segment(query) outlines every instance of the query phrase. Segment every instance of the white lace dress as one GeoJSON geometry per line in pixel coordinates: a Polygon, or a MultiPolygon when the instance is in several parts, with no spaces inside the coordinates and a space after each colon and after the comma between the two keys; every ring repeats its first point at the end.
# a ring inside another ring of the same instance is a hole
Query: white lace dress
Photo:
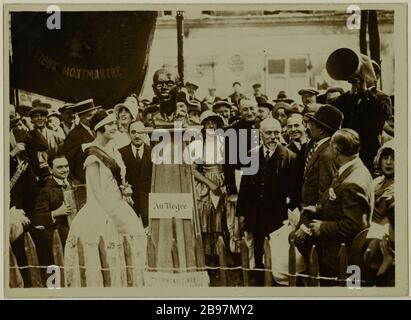
{"type": "MultiPolygon", "coordinates": [[[[83,246],[85,267],[85,284],[83,276],[83,286],[92,287],[103,287],[103,278],[100,255],[98,246],[101,236],[104,241],[107,260],[110,273],[110,287],[137,286],[144,285],[143,277],[146,257],[146,237],[141,219],[136,214],[128,203],[122,199],[121,192],[115,179],[109,168],[94,155],[90,155],[86,158],[84,166],[86,171],[86,182],[94,178],[90,176],[89,166],[95,162],[99,163],[100,182],[102,187],[100,196],[95,195],[89,183],[87,183],[87,203],[78,213],[72,222],[66,243],[64,260],[65,266],[66,286],[71,287],[81,287],[82,283],[80,275],[78,239],[83,246]],[[124,235],[132,248],[128,266],[132,273],[127,282],[127,272],[123,241],[124,235]],[[120,235],[113,221],[113,215],[124,223],[127,228],[127,233],[120,235]]],[[[125,168],[119,152],[112,147],[110,155],[114,158],[121,169],[121,174],[124,180],[125,168]]]]}

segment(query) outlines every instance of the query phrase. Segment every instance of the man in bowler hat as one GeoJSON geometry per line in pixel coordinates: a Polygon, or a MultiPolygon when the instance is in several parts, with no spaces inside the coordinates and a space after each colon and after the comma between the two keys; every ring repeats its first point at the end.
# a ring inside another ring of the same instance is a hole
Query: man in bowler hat
{"type": "MultiPolygon", "coordinates": [[[[336,108],[330,105],[324,105],[313,115],[306,115],[311,133],[311,139],[305,146],[302,152],[303,156],[299,158],[298,166],[301,179],[301,207],[315,206],[318,202],[321,196],[330,186],[333,178],[338,171],[334,163],[331,151],[330,142],[332,134],[340,129],[343,118],[342,113],[336,108]]],[[[303,211],[300,220],[300,225],[295,234],[295,241],[298,249],[305,257],[309,256],[313,239],[305,231],[313,219],[322,218],[309,211],[303,211]]]]}

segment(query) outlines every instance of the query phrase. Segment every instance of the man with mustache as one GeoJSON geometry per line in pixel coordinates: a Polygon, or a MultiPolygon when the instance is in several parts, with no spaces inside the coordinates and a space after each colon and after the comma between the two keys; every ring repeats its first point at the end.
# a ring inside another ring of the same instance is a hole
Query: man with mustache
{"type": "Polygon", "coordinates": [[[150,192],[151,184],[152,167],[151,156],[151,148],[143,142],[147,140],[146,134],[140,132],[146,128],[141,121],[137,121],[130,124],[128,132],[131,143],[124,147],[119,149],[126,168],[126,181],[130,183],[133,191],[132,198],[134,203],[133,208],[137,215],[141,217],[144,227],[148,227],[148,218],[149,214],[148,209],[148,196],[150,192]]]}
{"type": "MultiPolygon", "coordinates": [[[[260,133],[262,144],[251,151],[251,155],[256,157],[259,162],[258,172],[254,175],[243,175],[238,196],[237,215],[243,225],[248,237],[253,239],[254,243],[254,256],[256,268],[263,268],[263,251],[264,239],[283,225],[283,221],[287,219],[287,210],[296,208],[295,171],[295,154],[279,143],[279,138],[281,135],[281,126],[277,119],[269,118],[264,120],[260,124],[260,133]]],[[[263,285],[263,273],[258,271],[255,275],[257,281],[257,285],[263,285]]]]}
{"type": "Polygon", "coordinates": [[[74,119],[75,121],[75,116],[72,109],[70,108],[74,105],[72,104],[66,104],[62,107],[58,109],[61,115],[61,121],[60,126],[63,130],[65,134],[66,137],[68,134],[75,126],[74,119]]]}
{"type": "Polygon", "coordinates": [[[80,123],[72,130],[68,134],[61,150],[68,160],[70,167],[70,171],[74,178],[85,184],[85,172],[83,167],[84,159],[84,155],[82,145],[92,142],[94,139],[95,133],[90,127],[90,120],[97,108],[94,105],[93,98],[80,102],[70,108],[72,112],[78,115],[80,119],[80,123]]]}

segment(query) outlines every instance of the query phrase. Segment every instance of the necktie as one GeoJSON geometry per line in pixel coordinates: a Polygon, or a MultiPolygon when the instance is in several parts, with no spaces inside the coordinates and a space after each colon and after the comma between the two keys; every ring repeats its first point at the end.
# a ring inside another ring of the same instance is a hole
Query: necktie
{"type": "Polygon", "coordinates": [[[140,149],[136,149],[136,153],[135,156],[137,161],[141,160],[140,153],[140,149]]]}
{"type": "Polygon", "coordinates": [[[306,171],[308,163],[309,163],[311,159],[313,154],[314,154],[317,144],[318,143],[314,142],[308,153],[305,161],[304,172],[306,171]]]}
{"type": "Polygon", "coordinates": [[[268,150],[266,150],[265,159],[267,162],[270,158],[270,151],[268,150]]]}

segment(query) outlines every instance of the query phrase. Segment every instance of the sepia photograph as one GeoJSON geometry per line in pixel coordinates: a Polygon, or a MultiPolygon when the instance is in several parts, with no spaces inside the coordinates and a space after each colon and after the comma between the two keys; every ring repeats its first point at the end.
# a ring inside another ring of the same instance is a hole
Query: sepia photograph
{"type": "Polygon", "coordinates": [[[5,295],[14,297],[45,296],[214,296],[339,296],[408,295],[409,261],[408,235],[407,172],[407,4],[296,4],[223,5],[51,4],[4,4],[4,238],[5,295]]]}

